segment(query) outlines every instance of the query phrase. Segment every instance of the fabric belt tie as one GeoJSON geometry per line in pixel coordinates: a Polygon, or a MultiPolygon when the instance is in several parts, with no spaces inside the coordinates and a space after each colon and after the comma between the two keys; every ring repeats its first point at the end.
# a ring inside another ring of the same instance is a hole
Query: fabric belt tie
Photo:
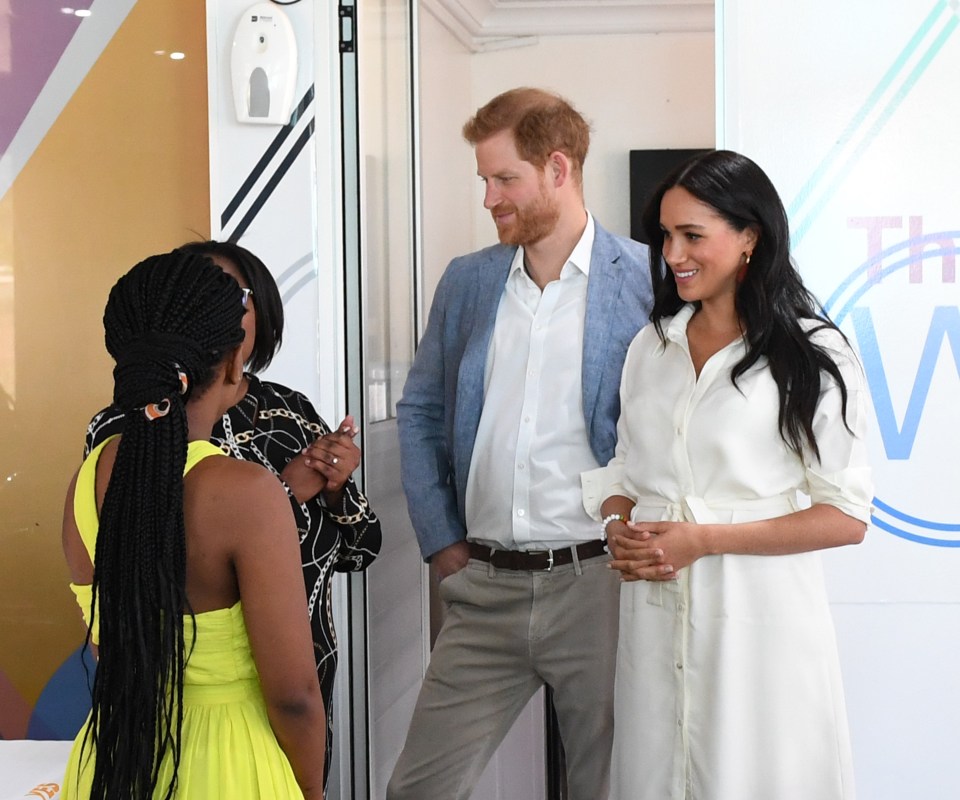
{"type": "Polygon", "coordinates": [[[607,553],[606,544],[603,540],[594,540],[576,546],[559,549],[528,551],[502,550],[485,546],[475,542],[467,541],[470,557],[493,565],[493,568],[520,571],[550,571],[552,568],[574,563],[574,549],[578,560],[590,559],[607,553]]]}
{"type": "Polygon", "coordinates": [[[638,499],[632,516],[634,520],[657,521],[685,521],[700,524],[712,524],[730,521],[730,515],[735,511],[743,521],[778,517],[795,511],[799,508],[794,495],[779,495],[765,498],[743,499],[722,501],[707,501],[700,497],[687,495],[674,502],[663,503],[663,499],[648,498],[642,497],[638,499]]]}

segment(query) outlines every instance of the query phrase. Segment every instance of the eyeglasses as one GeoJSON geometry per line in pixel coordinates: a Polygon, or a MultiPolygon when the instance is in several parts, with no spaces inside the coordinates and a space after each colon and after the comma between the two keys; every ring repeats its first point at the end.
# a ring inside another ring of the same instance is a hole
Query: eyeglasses
{"type": "Polygon", "coordinates": [[[249,298],[254,294],[253,290],[249,288],[245,288],[241,287],[242,295],[242,305],[245,310],[249,307],[249,298]]]}

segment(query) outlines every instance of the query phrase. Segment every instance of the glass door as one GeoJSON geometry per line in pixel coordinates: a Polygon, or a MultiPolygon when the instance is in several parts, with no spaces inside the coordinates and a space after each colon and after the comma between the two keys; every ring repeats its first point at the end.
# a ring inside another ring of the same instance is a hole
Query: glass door
{"type": "Polygon", "coordinates": [[[401,749],[420,685],[425,658],[424,569],[408,518],[401,485],[395,411],[413,355],[416,326],[415,292],[417,276],[417,191],[414,56],[415,5],[407,0],[345,0],[340,5],[343,124],[344,237],[347,320],[348,407],[362,407],[366,493],[384,524],[381,554],[365,576],[351,578],[349,597],[353,632],[350,663],[355,690],[351,703],[353,745],[349,798],[382,798],[394,763],[401,749]]]}

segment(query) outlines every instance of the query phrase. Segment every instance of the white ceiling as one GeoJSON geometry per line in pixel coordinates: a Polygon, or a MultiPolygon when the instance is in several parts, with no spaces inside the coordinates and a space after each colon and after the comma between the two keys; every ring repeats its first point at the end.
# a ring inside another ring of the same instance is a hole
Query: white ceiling
{"type": "Polygon", "coordinates": [[[473,51],[510,47],[531,43],[540,37],[559,35],[652,33],[671,32],[708,32],[714,29],[714,0],[420,0],[421,7],[437,18],[460,42],[473,51]]]}

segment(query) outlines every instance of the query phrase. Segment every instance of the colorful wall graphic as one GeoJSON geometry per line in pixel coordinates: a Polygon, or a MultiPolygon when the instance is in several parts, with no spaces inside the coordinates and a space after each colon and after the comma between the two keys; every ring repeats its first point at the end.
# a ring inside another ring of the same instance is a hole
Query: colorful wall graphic
{"type": "Polygon", "coordinates": [[[871,401],[870,447],[876,486],[871,529],[864,544],[825,555],[843,664],[860,796],[878,800],[912,797],[951,798],[960,796],[955,746],[960,730],[960,635],[960,455],[960,288],[956,270],[960,241],[960,118],[955,100],[960,72],[960,2],[952,0],[770,3],[759,0],[723,0],[719,5],[719,142],[754,157],[770,174],[788,205],[796,259],[806,281],[861,354],[871,401]]]}
{"type": "Polygon", "coordinates": [[[205,4],[186,0],[71,0],[0,0],[0,485],[0,738],[71,738],[85,716],[84,671],[78,655],[84,632],[70,590],[59,541],[64,492],[80,458],[86,421],[111,398],[110,361],[103,347],[102,311],[110,286],[127,268],[145,256],[210,233],[205,4]]]}

